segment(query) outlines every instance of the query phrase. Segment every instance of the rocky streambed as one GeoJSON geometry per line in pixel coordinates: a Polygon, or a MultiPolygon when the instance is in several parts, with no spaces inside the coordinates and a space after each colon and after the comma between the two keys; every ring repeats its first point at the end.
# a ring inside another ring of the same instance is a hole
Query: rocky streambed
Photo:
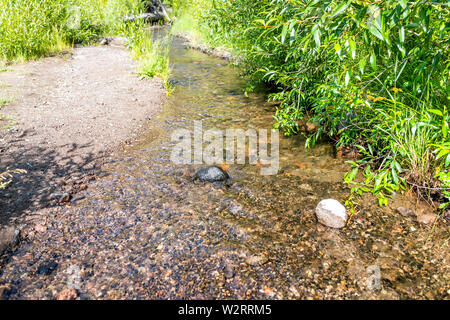
{"type": "Polygon", "coordinates": [[[331,198],[344,202],[349,191],[341,181],[348,167],[344,160],[335,157],[331,146],[323,144],[309,150],[303,149],[304,141],[296,137],[280,138],[280,169],[278,175],[261,175],[259,165],[232,165],[225,168],[231,182],[204,182],[192,178],[199,165],[176,165],[171,160],[171,152],[174,146],[170,136],[177,129],[193,130],[193,121],[202,120],[204,129],[251,128],[271,128],[273,107],[265,102],[264,94],[243,95],[245,84],[239,77],[238,71],[223,61],[186,48],[180,39],[172,42],[173,81],[177,86],[160,113],[150,122],[144,134],[103,166],[98,176],[83,193],[79,201],[54,208],[53,217],[45,222],[45,228],[37,229],[33,241],[24,240],[2,268],[0,278],[0,294],[7,299],[239,299],[405,299],[409,298],[446,299],[450,298],[449,259],[449,228],[439,221],[432,232],[429,226],[394,210],[398,206],[411,206],[409,198],[398,196],[389,207],[379,208],[373,199],[361,201],[360,208],[343,229],[332,229],[318,223],[314,210],[321,199],[331,198]]]}

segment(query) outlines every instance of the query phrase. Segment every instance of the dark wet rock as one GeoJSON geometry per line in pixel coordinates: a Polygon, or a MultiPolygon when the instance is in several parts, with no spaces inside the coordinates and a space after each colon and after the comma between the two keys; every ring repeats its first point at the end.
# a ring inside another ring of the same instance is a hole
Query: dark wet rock
{"type": "Polygon", "coordinates": [[[198,170],[192,178],[193,181],[198,179],[199,180],[203,182],[211,182],[224,181],[229,179],[230,178],[227,172],[220,168],[216,166],[210,166],[208,167],[202,168],[198,170]]]}
{"type": "Polygon", "coordinates": [[[49,275],[57,268],[58,264],[58,263],[54,262],[50,262],[46,263],[40,265],[37,270],[37,274],[42,275],[49,275]]]}
{"type": "Polygon", "coordinates": [[[413,211],[407,208],[402,207],[398,207],[396,210],[402,215],[406,217],[416,217],[416,213],[413,211]]]}
{"type": "Polygon", "coordinates": [[[100,38],[99,43],[101,45],[106,45],[110,44],[113,39],[113,37],[102,37],[104,38],[100,38]]]}
{"type": "Polygon", "coordinates": [[[4,252],[13,248],[17,243],[19,239],[19,235],[20,231],[11,226],[10,227],[6,227],[0,230],[0,254],[4,253],[4,252]]]}
{"type": "Polygon", "coordinates": [[[348,217],[345,207],[340,203],[336,200],[332,199],[325,199],[320,202],[317,206],[315,211],[318,221],[324,225],[329,227],[336,228],[343,228],[346,224],[348,217]]]}

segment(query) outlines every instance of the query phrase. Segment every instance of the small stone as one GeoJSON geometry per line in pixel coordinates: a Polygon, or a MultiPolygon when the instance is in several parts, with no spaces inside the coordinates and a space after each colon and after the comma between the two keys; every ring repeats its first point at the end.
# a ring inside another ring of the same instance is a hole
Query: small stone
{"type": "Polygon", "coordinates": [[[78,296],[78,294],[76,290],[74,289],[67,289],[59,293],[58,294],[56,298],[58,300],[75,300],[78,296]]]}
{"type": "Polygon", "coordinates": [[[272,289],[268,287],[265,287],[262,291],[263,293],[272,298],[273,297],[276,295],[275,291],[272,289]]]}
{"type": "Polygon", "coordinates": [[[246,259],[246,263],[253,266],[260,265],[261,265],[267,262],[268,261],[266,257],[261,255],[262,256],[258,256],[256,255],[254,256],[250,256],[246,259]]]}
{"type": "Polygon", "coordinates": [[[113,37],[103,37],[105,38],[100,38],[99,44],[102,45],[109,45],[110,43],[113,39],[113,37]]]}
{"type": "Polygon", "coordinates": [[[336,200],[332,199],[325,199],[320,202],[317,206],[315,211],[318,221],[324,225],[329,227],[336,228],[343,228],[346,224],[348,217],[345,207],[340,203],[336,200]]]}
{"type": "Polygon", "coordinates": [[[40,275],[49,275],[57,268],[58,264],[59,263],[53,262],[49,262],[51,263],[47,263],[41,264],[38,268],[37,273],[40,275]]]}
{"type": "Polygon", "coordinates": [[[7,250],[10,249],[16,245],[18,241],[20,231],[11,226],[12,227],[7,227],[1,230],[0,231],[0,254],[1,254],[7,250]]]}
{"type": "Polygon", "coordinates": [[[396,209],[402,216],[409,217],[416,217],[416,213],[413,211],[409,209],[403,207],[399,207],[396,209]]]}
{"type": "Polygon", "coordinates": [[[312,189],[311,185],[307,184],[301,184],[299,187],[299,189],[306,191],[313,191],[313,187],[312,189]]]}
{"type": "Polygon", "coordinates": [[[300,295],[300,294],[297,289],[293,286],[290,286],[289,290],[295,297],[299,297],[300,295]]]}
{"type": "Polygon", "coordinates": [[[45,233],[47,231],[47,227],[44,225],[40,224],[36,224],[34,228],[36,232],[43,233],[45,233]]]}
{"type": "Polygon", "coordinates": [[[50,199],[55,200],[57,200],[59,202],[69,202],[71,198],[71,195],[67,193],[53,193],[50,195],[50,199]]]}
{"type": "Polygon", "coordinates": [[[5,300],[7,295],[10,290],[10,288],[6,286],[0,286],[0,301],[3,300],[5,300]]]}
{"type": "Polygon", "coordinates": [[[417,220],[418,222],[424,224],[429,225],[433,224],[436,218],[436,215],[431,213],[427,214],[419,215],[417,218],[417,220]]]}
{"type": "Polygon", "coordinates": [[[224,269],[224,274],[226,279],[228,279],[233,278],[235,274],[233,266],[229,265],[226,265],[224,269]]]}

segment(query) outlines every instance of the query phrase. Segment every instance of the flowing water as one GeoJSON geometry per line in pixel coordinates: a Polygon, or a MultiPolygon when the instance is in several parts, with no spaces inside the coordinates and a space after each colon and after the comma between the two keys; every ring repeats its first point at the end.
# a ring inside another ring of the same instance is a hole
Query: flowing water
{"type": "Polygon", "coordinates": [[[277,175],[260,175],[260,165],[231,165],[227,170],[232,179],[229,184],[192,182],[190,178],[198,165],[176,165],[169,160],[174,146],[170,136],[177,129],[194,130],[194,120],[203,120],[203,129],[272,129],[274,108],[265,101],[265,94],[244,95],[245,81],[239,77],[239,71],[222,60],[186,48],[182,40],[174,39],[171,48],[172,77],[176,87],[161,112],[151,121],[142,138],[105,166],[102,176],[89,187],[83,200],[63,210],[42,238],[24,245],[13,255],[3,271],[1,282],[10,284],[10,298],[54,298],[57,293],[69,287],[75,287],[81,299],[206,298],[268,299],[395,298],[449,298],[448,227],[438,226],[428,242],[429,229],[386,208],[378,208],[373,199],[364,202],[347,227],[341,230],[330,229],[318,224],[314,214],[315,205],[323,198],[334,198],[343,202],[350,193],[342,181],[348,165],[333,156],[333,147],[324,143],[306,151],[301,137],[280,137],[280,169],[277,175]],[[36,272],[53,261],[58,265],[53,272],[36,272]]]}

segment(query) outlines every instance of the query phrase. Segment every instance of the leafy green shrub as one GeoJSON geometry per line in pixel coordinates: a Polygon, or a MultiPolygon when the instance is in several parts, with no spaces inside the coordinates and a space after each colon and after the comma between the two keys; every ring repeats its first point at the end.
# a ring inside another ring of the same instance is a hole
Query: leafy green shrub
{"type": "Polygon", "coordinates": [[[243,57],[242,67],[251,78],[250,86],[259,82],[269,83],[279,89],[269,98],[281,102],[275,116],[276,126],[289,135],[298,132],[298,121],[308,115],[318,126],[318,130],[306,140],[309,147],[323,137],[330,137],[339,145],[358,147],[364,159],[354,163],[355,169],[347,177],[347,182],[355,184],[356,168],[363,168],[366,181],[355,187],[354,192],[370,191],[378,196],[381,204],[386,204],[386,197],[408,185],[433,198],[435,190],[443,190],[447,196],[443,177],[448,170],[448,111],[450,54],[449,50],[450,10],[448,3],[426,0],[411,2],[404,0],[369,1],[355,0],[340,1],[336,0],[260,0],[256,1],[236,0],[211,0],[204,10],[194,1],[186,1],[185,5],[199,16],[197,31],[212,45],[224,44],[231,47],[243,57]]]}

